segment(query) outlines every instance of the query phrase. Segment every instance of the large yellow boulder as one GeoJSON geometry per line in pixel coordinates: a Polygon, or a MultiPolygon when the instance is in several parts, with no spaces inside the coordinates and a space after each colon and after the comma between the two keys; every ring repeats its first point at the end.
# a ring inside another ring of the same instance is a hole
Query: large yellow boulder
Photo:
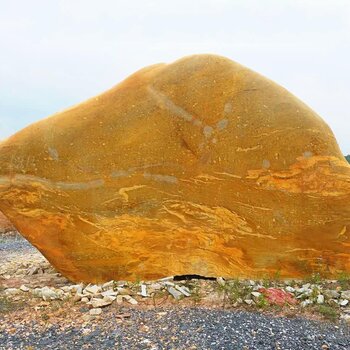
{"type": "Polygon", "coordinates": [[[0,209],[26,238],[42,252],[55,267],[71,280],[95,282],[116,279],[150,279],[179,274],[196,274],[205,276],[250,277],[278,274],[283,277],[301,277],[318,271],[333,276],[340,271],[350,271],[350,170],[329,127],[317,114],[283,88],[258,74],[226,58],[209,55],[197,55],[184,58],[171,64],[159,64],[140,70],[107,92],[25,128],[0,144],[0,209]]]}

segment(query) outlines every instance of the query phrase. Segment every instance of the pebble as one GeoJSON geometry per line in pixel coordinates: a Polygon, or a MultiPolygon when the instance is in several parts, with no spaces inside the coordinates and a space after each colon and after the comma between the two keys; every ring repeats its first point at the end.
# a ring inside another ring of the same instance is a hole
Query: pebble
{"type": "Polygon", "coordinates": [[[16,288],[9,288],[5,290],[5,294],[8,295],[16,295],[20,293],[20,290],[16,288]]]}
{"type": "Polygon", "coordinates": [[[161,290],[163,287],[163,285],[159,283],[152,283],[149,287],[151,288],[149,289],[157,290],[161,290]]]}
{"type": "Polygon", "coordinates": [[[27,286],[23,285],[21,285],[20,288],[20,290],[24,292],[28,292],[30,290],[27,286]]]}
{"type": "Polygon", "coordinates": [[[320,293],[317,297],[317,304],[323,304],[324,302],[324,296],[321,294],[320,293]]]}
{"type": "Polygon", "coordinates": [[[90,302],[93,308],[99,308],[107,306],[112,304],[112,303],[116,298],[117,297],[107,296],[102,299],[92,298],[90,302]]]}
{"type": "Polygon", "coordinates": [[[259,292],[251,292],[251,295],[256,298],[259,298],[261,295],[261,293],[259,292]]]}
{"type": "Polygon", "coordinates": [[[169,277],[165,277],[158,280],[162,282],[169,281],[173,280],[174,276],[167,276],[169,277]]]}
{"type": "Polygon", "coordinates": [[[100,291],[101,293],[102,288],[100,286],[94,285],[87,285],[89,286],[85,287],[84,292],[85,292],[95,295],[99,293],[100,291]]]}
{"type": "Polygon", "coordinates": [[[70,291],[74,293],[77,293],[82,294],[83,290],[83,284],[77,284],[79,285],[75,285],[69,286],[70,291]]]}
{"type": "Polygon", "coordinates": [[[350,300],[350,290],[346,290],[348,291],[343,291],[341,294],[341,298],[343,299],[350,300]]]}
{"type": "Polygon", "coordinates": [[[168,289],[168,292],[177,300],[179,300],[182,296],[183,294],[173,287],[171,285],[168,289]]]}
{"type": "Polygon", "coordinates": [[[46,286],[42,288],[41,289],[41,295],[44,301],[50,300],[54,300],[59,299],[59,295],[53,290],[46,286]]]}
{"type": "Polygon", "coordinates": [[[102,309],[100,308],[94,308],[90,310],[89,313],[91,316],[97,316],[101,314],[102,313],[102,309]]]}
{"type": "Polygon", "coordinates": [[[216,280],[219,285],[224,286],[226,283],[223,277],[218,277],[216,280]]]}
{"type": "Polygon", "coordinates": [[[348,314],[342,314],[340,317],[340,319],[350,324],[350,315],[348,314]]]}
{"type": "Polygon", "coordinates": [[[350,300],[342,299],[344,300],[340,300],[339,304],[340,306],[344,306],[348,305],[349,301],[350,300]]]}
{"type": "Polygon", "coordinates": [[[304,300],[300,303],[301,307],[305,307],[314,303],[309,299],[305,299],[307,300],[304,300]]]}
{"type": "Polygon", "coordinates": [[[181,293],[187,297],[191,296],[191,294],[188,288],[184,286],[175,285],[175,288],[181,293]]]}
{"type": "Polygon", "coordinates": [[[81,301],[82,297],[80,294],[76,294],[73,298],[73,302],[77,302],[81,301]]]}
{"type": "Polygon", "coordinates": [[[101,294],[103,297],[108,296],[117,296],[118,294],[118,292],[113,290],[114,289],[110,289],[108,290],[107,290],[101,293],[101,294]]]}
{"type": "Polygon", "coordinates": [[[118,294],[121,295],[128,295],[132,294],[131,290],[126,288],[118,287],[117,290],[118,294]]]}
{"type": "Polygon", "coordinates": [[[336,299],[340,297],[340,293],[338,291],[334,290],[324,290],[323,293],[324,296],[330,299],[336,299]]]}
{"type": "Polygon", "coordinates": [[[102,285],[102,289],[106,290],[109,289],[114,286],[114,281],[112,280],[110,281],[109,281],[105,283],[102,285]]]}
{"type": "Polygon", "coordinates": [[[145,284],[141,284],[141,291],[140,295],[144,297],[148,297],[147,290],[147,288],[145,284]]]}

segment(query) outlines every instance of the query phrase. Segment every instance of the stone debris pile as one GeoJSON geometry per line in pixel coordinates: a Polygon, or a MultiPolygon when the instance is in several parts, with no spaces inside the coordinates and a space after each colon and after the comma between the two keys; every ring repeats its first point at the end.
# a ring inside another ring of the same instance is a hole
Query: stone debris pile
{"type": "MultiPolygon", "coordinates": [[[[207,306],[251,308],[265,308],[271,305],[296,309],[312,310],[320,306],[333,309],[341,320],[350,322],[350,278],[343,278],[343,280],[324,280],[320,279],[310,282],[294,280],[279,281],[269,280],[226,280],[220,277],[213,280],[177,278],[169,277],[153,281],[130,282],[126,281],[111,281],[101,284],[74,284],[63,277],[38,253],[24,255],[14,254],[7,255],[0,267],[0,298],[8,298],[14,301],[20,301],[26,299],[39,300],[43,303],[50,303],[54,301],[68,301],[81,304],[88,308],[90,316],[96,316],[102,313],[103,308],[113,305],[137,305],[141,304],[156,305],[159,300],[174,303],[182,302],[186,306],[186,301],[207,306]]],[[[41,307],[35,304],[35,308],[41,307]]]]}

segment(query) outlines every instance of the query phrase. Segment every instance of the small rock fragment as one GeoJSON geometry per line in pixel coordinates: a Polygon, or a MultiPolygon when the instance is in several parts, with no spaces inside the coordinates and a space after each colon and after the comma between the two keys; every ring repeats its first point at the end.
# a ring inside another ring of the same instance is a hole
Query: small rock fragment
{"type": "Polygon", "coordinates": [[[259,298],[262,294],[259,292],[251,292],[251,295],[256,298],[259,298]]]}
{"type": "Polygon", "coordinates": [[[122,304],[123,302],[123,297],[125,296],[121,295],[118,295],[116,300],[117,304],[122,304]]]}
{"type": "Polygon", "coordinates": [[[75,285],[69,286],[71,292],[76,293],[82,294],[83,290],[83,286],[82,284],[79,284],[75,285]]]}
{"type": "Polygon", "coordinates": [[[314,303],[309,299],[307,299],[305,300],[300,303],[301,307],[308,307],[306,306],[310,305],[314,303]]]}
{"type": "Polygon", "coordinates": [[[173,280],[174,278],[174,276],[170,276],[168,277],[162,278],[157,281],[159,281],[163,282],[173,280]]]}
{"type": "Polygon", "coordinates": [[[350,324],[350,315],[348,314],[343,314],[340,316],[340,320],[341,319],[346,322],[350,324]]]}
{"type": "Polygon", "coordinates": [[[44,301],[51,300],[59,299],[59,297],[57,293],[53,290],[46,286],[41,289],[41,294],[44,301]]]}
{"type": "Polygon", "coordinates": [[[338,291],[334,290],[324,290],[323,293],[324,296],[330,299],[336,299],[340,297],[340,293],[338,291]]]}
{"type": "Polygon", "coordinates": [[[101,294],[103,297],[110,296],[116,297],[118,294],[118,292],[113,290],[114,289],[109,289],[101,293],[101,294]]]}
{"type": "Polygon", "coordinates": [[[30,290],[27,286],[23,285],[21,285],[20,290],[24,292],[28,292],[30,290]]]}
{"type": "Polygon", "coordinates": [[[73,302],[77,302],[81,301],[82,297],[81,294],[76,294],[73,298],[73,302]]]}
{"type": "Polygon", "coordinates": [[[350,290],[346,290],[348,291],[343,291],[341,294],[341,298],[343,299],[350,300],[350,290]]]}
{"type": "Polygon", "coordinates": [[[174,286],[176,285],[172,282],[166,281],[165,280],[164,285],[169,286],[174,286]]]}
{"type": "Polygon", "coordinates": [[[119,295],[128,295],[132,294],[132,291],[130,289],[126,288],[124,288],[118,287],[117,290],[119,295]]]}
{"type": "Polygon", "coordinates": [[[225,281],[223,277],[218,277],[216,280],[219,285],[224,286],[226,282],[225,281]]]}
{"type": "Polygon", "coordinates": [[[184,295],[187,297],[191,296],[191,294],[188,288],[184,286],[175,285],[175,288],[179,291],[184,295]]]}
{"type": "Polygon", "coordinates": [[[101,291],[101,287],[96,285],[89,285],[84,289],[84,293],[85,292],[95,295],[97,294],[101,291]]]}
{"type": "Polygon", "coordinates": [[[112,304],[112,303],[116,298],[117,297],[107,296],[102,299],[93,298],[90,302],[93,308],[99,308],[107,306],[112,304]]]}
{"type": "Polygon", "coordinates": [[[175,289],[175,288],[171,286],[168,288],[168,292],[177,300],[178,300],[182,297],[182,293],[175,289]]]}
{"type": "Polygon", "coordinates": [[[150,289],[155,290],[159,290],[163,288],[163,286],[159,283],[152,283],[149,287],[150,289]]]}
{"type": "Polygon", "coordinates": [[[102,309],[100,308],[94,308],[90,310],[89,313],[91,316],[97,316],[101,314],[102,313],[102,309]]]}
{"type": "Polygon", "coordinates": [[[29,269],[27,273],[27,275],[33,275],[38,274],[39,268],[37,267],[33,267],[29,269]]]}
{"type": "Polygon", "coordinates": [[[317,304],[323,304],[324,302],[324,296],[321,294],[320,293],[317,297],[317,304]]]}
{"type": "Polygon", "coordinates": [[[137,300],[132,297],[128,295],[125,295],[124,297],[127,301],[128,302],[133,305],[134,305],[138,304],[137,300]]]}
{"type": "Polygon", "coordinates": [[[295,292],[295,288],[291,287],[292,286],[288,286],[284,289],[288,292],[293,293],[295,292]]]}
{"type": "Polygon", "coordinates": [[[105,283],[102,285],[102,289],[106,290],[111,288],[111,286],[112,288],[114,284],[114,280],[110,280],[112,281],[109,281],[105,283]]]}
{"type": "Polygon", "coordinates": [[[338,301],[335,299],[330,299],[329,301],[328,299],[328,304],[331,306],[338,306],[338,301]]]}
{"type": "Polygon", "coordinates": [[[20,293],[20,290],[16,288],[9,288],[5,290],[5,294],[8,295],[15,295],[20,293]]]}
{"type": "Polygon", "coordinates": [[[349,302],[349,300],[345,299],[341,300],[340,299],[339,305],[342,306],[346,306],[349,302]]]}
{"type": "Polygon", "coordinates": [[[141,284],[141,296],[146,297],[148,297],[147,290],[147,288],[145,284],[141,284]]]}

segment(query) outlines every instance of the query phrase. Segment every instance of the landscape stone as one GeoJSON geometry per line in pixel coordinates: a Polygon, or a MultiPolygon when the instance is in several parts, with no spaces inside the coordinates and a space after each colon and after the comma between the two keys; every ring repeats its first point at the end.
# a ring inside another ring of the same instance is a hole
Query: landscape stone
{"type": "Polygon", "coordinates": [[[308,276],[317,269],[334,278],[342,271],[350,273],[350,167],[343,156],[330,128],[316,113],[282,87],[253,71],[228,59],[212,55],[194,55],[169,64],[159,64],[142,69],[106,92],[27,127],[0,143],[0,209],[22,235],[41,251],[57,270],[72,281],[95,283],[117,280],[151,280],[167,276],[192,274],[211,276],[253,278],[278,272],[281,278],[296,278],[308,276]]]}

